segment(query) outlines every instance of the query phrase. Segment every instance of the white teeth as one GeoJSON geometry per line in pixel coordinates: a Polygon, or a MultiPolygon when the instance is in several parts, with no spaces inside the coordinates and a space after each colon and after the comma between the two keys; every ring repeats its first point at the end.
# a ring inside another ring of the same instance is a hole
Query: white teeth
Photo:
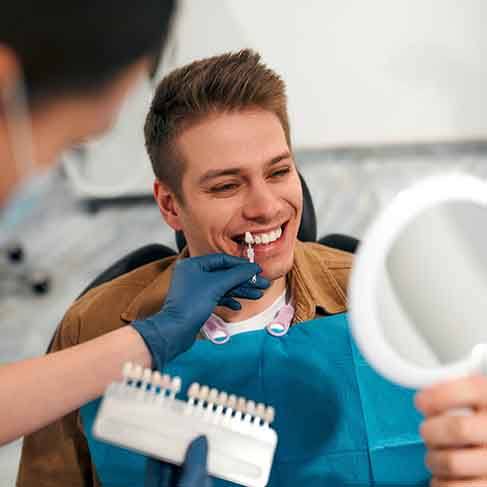
{"type": "Polygon", "coordinates": [[[257,235],[253,235],[249,232],[245,232],[245,243],[250,244],[267,244],[272,242],[280,238],[282,234],[282,228],[280,227],[270,232],[262,233],[257,235]]]}

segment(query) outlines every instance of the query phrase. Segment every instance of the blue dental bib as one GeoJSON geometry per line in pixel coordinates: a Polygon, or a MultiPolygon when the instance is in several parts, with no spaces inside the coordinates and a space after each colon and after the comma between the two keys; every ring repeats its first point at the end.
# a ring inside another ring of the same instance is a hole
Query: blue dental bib
{"type": "MultiPolygon", "coordinates": [[[[200,341],[168,365],[165,372],[182,377],[184,392],[193,381],[273,406],[276,410],[275,428],[279,438],[269,483],[271,487],[324,486],[330,487],[401,486],[427,486],[430,476],[423,463],[425,449],[418,432],[421,417],[413,407],[413,391],[395,386],[376,374],[367,364],[350,338],[346,316],[341,314],[294,325],[285,336],[275,337],[262,330],[234,335],[228,343],[220,346],[207,341],[200,341]]],[[[92,437],[92,427],[99,403],[97,399],[81,409],[81,415],[91,454],[99,479],[104,487],[144,487],[145,457],[98,441],[92,437]]],[[[213,481],[215,487],[235,485],[218,479],[213,481]]]]}

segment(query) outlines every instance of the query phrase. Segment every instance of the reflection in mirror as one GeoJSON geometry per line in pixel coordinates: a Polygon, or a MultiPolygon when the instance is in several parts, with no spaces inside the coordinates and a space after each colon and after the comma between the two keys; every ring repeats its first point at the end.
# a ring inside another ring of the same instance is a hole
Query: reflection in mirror
{"type": "Polygon", "coordinates": [[[403,227],[385,257],[383,268],[376,283],[377,311],[385,339],[402,358],[420,367],[433,367],[449,364],[467,357],[476,344],[487,342],[487,207],[468,201],[443,201],[417,214],[403,227]]]}

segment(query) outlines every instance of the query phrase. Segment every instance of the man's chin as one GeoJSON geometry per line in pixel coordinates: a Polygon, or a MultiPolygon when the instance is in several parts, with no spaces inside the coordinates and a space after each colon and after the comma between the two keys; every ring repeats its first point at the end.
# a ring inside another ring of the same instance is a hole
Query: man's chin
{"type": "Polygon", "coordinates": [[[265,278],[272,282],[286,276],[290,272],[292,268],[292,264],[285,266],[281,263],[276,264],[258,263],[264,271],[259,275],[265,278]]]}

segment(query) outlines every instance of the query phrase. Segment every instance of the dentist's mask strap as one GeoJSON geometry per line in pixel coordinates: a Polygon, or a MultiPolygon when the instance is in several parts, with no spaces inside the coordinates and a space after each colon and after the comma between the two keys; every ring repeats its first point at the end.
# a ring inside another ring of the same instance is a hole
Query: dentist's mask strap
{"type": "Polygon", "coordinates": [[[48,188],[48,171],[37,171],[33,153],[33,136],[31,118],[28,106],[25,86],[21,76],[17,76],[12,79],[0,84],[0,96],[1,112],[4,118],[9,144],[8,150],[12,153],[15,173],[17,177],[17,182],[4,207],[0,209],[0,237],[5,237],[17,227],[37,206],[42,197],[48,188]]]}
{"type": "Polygon", "coordinates": [[[0,84],[0,102],[5,121],[8,138],[10,142],[10,148],[20,181],[33,175],[35,168],[33,153],[33,139],[31,118],[27,100],[26,88],[23,80],[20,74],[0,84]]]}

